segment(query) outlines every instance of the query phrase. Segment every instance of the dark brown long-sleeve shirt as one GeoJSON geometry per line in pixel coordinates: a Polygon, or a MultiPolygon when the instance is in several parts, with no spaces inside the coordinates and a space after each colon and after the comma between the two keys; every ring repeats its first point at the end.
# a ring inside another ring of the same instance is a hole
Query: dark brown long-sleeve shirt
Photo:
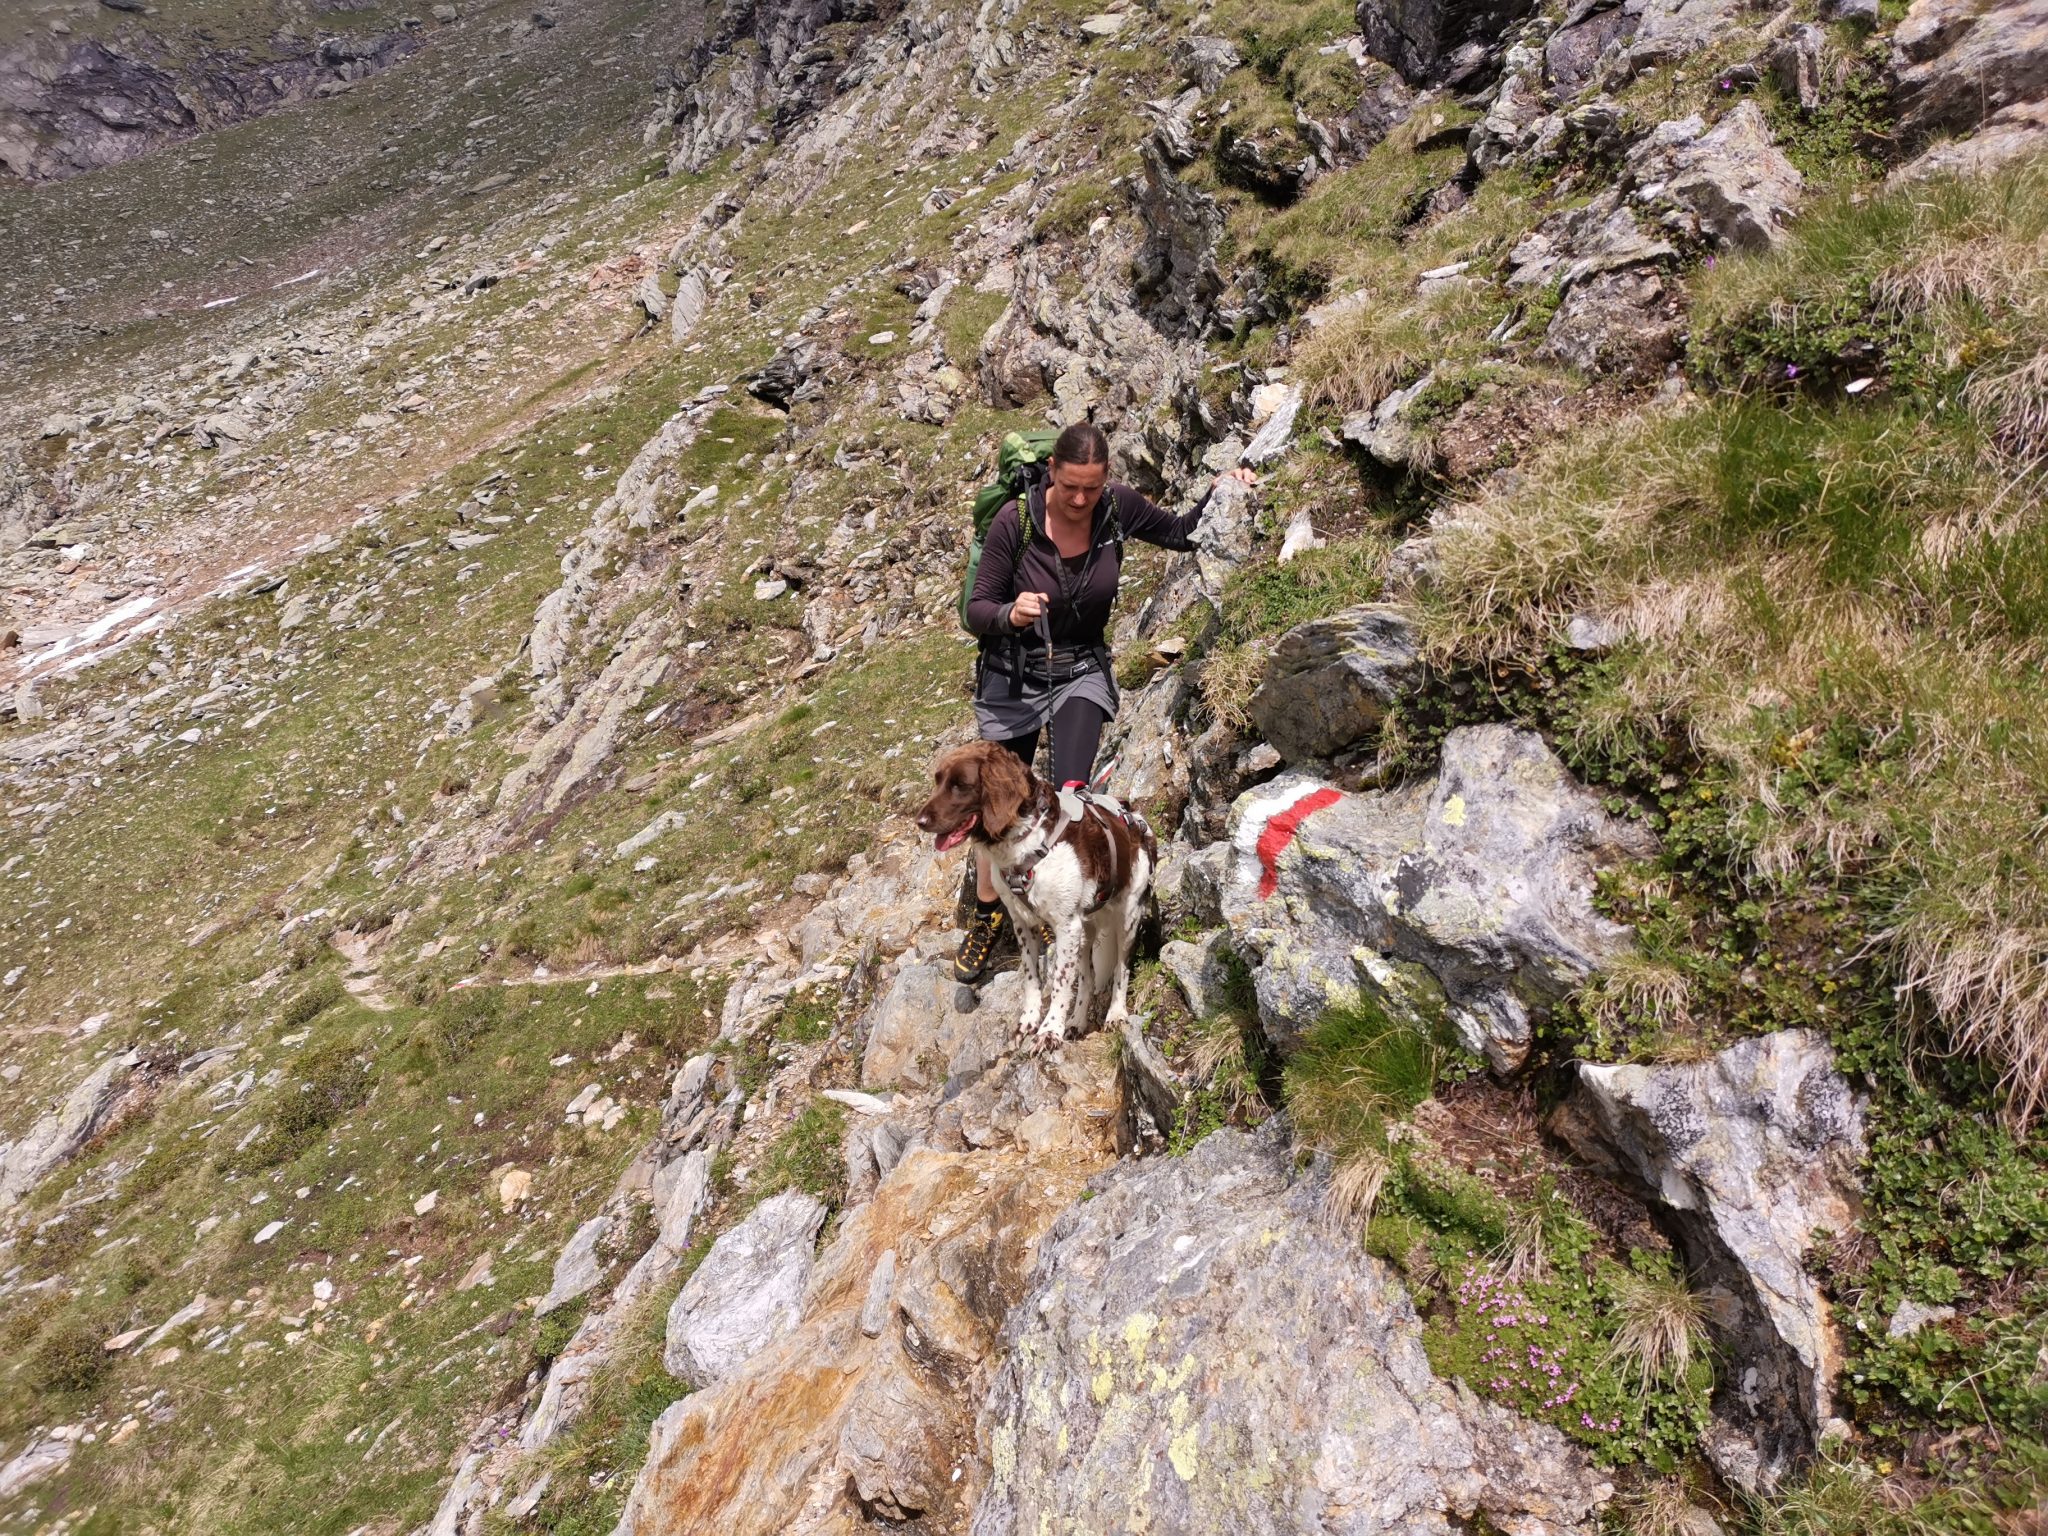
{"type": "Polygon", "coordinates": [[[1172,550],[1192,549],[1191,535],[1208,503],[1208,496],[1183,516],[1169,513],[1132,488],[1114,483],[1106,486],[1095,512],[1091,550],[1071,560],[1064,560],[1045,528],[1042,496],[1035,487],[1028,497],[1034,532],[1019,564],[1019,504],[1015,499],[1002,505],[989,525],[967,613],[969,626],[981,636],[1020,636],[1026,644],[1036,644],[1032,628],[1019,630],[1009,623],[1009,608],[1020,591],[1040,591],[1049,595],[1048,619],[1052,643],[1060,647],[1102,646],[1120,580],[1121,551],[1110,520],[1112,497],[1125,539],[1136,539],[1172,550]]]}

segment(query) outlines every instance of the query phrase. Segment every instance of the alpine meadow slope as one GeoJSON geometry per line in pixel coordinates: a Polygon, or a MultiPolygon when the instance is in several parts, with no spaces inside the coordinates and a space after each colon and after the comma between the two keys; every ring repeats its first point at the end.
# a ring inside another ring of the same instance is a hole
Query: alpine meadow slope
{"type": "Polygon", "coordinates": [[[45,1533],[1384,1532],[2015,1536],[2048,1523],[2048,917],[2042,910],[2048,600],[2048,35],[2036,0],[1165,1],[1100,11],[1058,0],[616,0],[381,6],[36,0],[0,34],[0,358],[0,891],[0,1527],[45,1533]],[[1131,1025],[1039,1052],[1014,1043],[1015,978],[961,1000],[949,977],[961,867],[914,831],[933,757],[970,736],[973,646],[955,616],[973,501],[1005,432],[1087,419],[1110,433],[1117,477],[1180,509],[1235,465],[1185,556],[1132,545],[1117,619],[1112,785],[1160,830],[1159,920],[1138,958],[1131,1025]]]}

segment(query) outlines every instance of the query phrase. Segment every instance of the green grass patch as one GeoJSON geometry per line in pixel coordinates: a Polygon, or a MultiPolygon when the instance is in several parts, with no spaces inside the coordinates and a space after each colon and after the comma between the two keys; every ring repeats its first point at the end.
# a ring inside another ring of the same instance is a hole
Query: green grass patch
{"type": "Polygon", "coordinates": [[[845,1168],[840,1149],[845,1123],[845,1107],[827,1099],[812,1099],[767,1148],[749,1183],[749,1196],[756,1201],[794,1189],[812,1195],[836,1212],[845,1193],[845,1168]]]}

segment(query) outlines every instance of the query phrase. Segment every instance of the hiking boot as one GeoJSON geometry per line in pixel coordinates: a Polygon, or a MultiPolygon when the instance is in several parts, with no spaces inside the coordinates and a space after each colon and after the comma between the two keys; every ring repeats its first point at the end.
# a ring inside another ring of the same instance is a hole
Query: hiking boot
{"type": "Polygon", "coordinates": [[[1014,930],[1007,911],[999,905],[992,910],[977,910],[956,954],[954,973],[956,981],[966,986],[978,986],[995,974],[999,961],[1019,953],[1014,930]]]}

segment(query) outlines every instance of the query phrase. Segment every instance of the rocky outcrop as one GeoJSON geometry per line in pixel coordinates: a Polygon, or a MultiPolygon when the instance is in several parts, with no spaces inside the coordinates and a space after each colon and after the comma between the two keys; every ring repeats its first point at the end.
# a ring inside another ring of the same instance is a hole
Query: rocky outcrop
{"type": "Polygon", "coordinates": [[[610,1217],[602,1213],[582,1223],[558,1256],[552,1274],[549,1289],[535,1306],[535,1315],[541,1316],[567,1305],[596,1287],[603,1278],[604,1266],[598,1250],[610,1227],[610,1217]]]}
{"type": "Polygon", "coordinates": [[[1649,834],[1608,814],[1533,733],[1502,726],[1459,728],[1445,739],[1437,776],[1382,793],[1348,794],[1306,774],[1288,774],[1243,796],[1231,811],[1221,905],[1236,951],[1252,964],[1261,1020],[1284,1052],[1333,1007],[1366,1005],[1430,1034],[1447,1027],[1500,1071],[1522,1064],[1535,1018],[1630,944],[1628,931],[1593,910],[1593,885],[1598,870],[1653,851],[1649,834]]]}
{"type": "Polygon", "coordinates": [[[1355,607],[1293,628],[1277,641],[1264,677],[1246,708],[1257,730],[1289,761],[1329,757],[1376,732],[1389,706],[1419,683],[1422,672],[1418,639],[1411,614],[1395,605],[1374,604],[1355,607]]]}
{"type": "Polygon", "coordinates": [[[1534,8],[1527,0],[1358,0],[1355,17],[1369,54],[1393,66],[1409,85],[1467,85],[1474,82],[1486,67],[1504,31],[1534,8]]]}
{"type": "Polygon", "coordinates": [[[1774,146],[1760,107],[1745,99],[1709,130],[1697,115],[1660,125],[1630,155],[1628,169],[1639,199],[1653,207],[1665,206],[1689,220],[1699,236],[1720,249],[1764,251],[1781,239],[1804,188],[1800,174],[1774,146]]]}
{"type": "Polygon", "coordinates": [[[764,1201],[746,1219],[720,1237],[672,1303],[668,1314],[664,1363],[671,1375],[700,1387],[729,1377],[756,1353],[797,1324],[799,1304],[811,1267],[815,1240],[828,1212],[815,1197],[793,1190],[764,1201]]]}
{"type": "Polygon", "coordinates": [[[979,1421],[979,1443],[992,1471],[969,1528],[977,1536],[1025,1536],[1047,1530],[1151,1529],[1195,1536],[1252,1533],[1451,1533],[1474,1525],[1532,1536],[1594,1531],[1610,1487],[1556,1430],[1531,1424],[1431,1374],[1414,1308],[1393,1274],[1353,1243],[1331,1241],[1318,1179],[1294,1180],[1284,1129],[1254,1135],[1221,1130],[1185,1157],[1124,1164],[1054,1225],[1040,1249],[1029,1292],[1009,1316],[1005,1359],[979,1421]]]}
{"type": "Polygon", "coordinates": [[[1679,295],[1658,270],[1639,268],[1598,274],[1571,286],[1563,297],[1538,349],[1538,355],[1592,375],[1604,375],[1637,385],[1654,383],[1679,356],[1685,321],[1679,295]]]}
{"type": "Polygon", "coordinates": [[[140,1059],[131,1052],[106,1060],[70,1092],[59,1107],[39,1118],[18,1140],[0,1144],[0,1217],[13,1210],[42,1179],[71,1158],[102,1125],[127,1075],[140,1059]]]}
{"type": "Polygon", "coordinates": [[[974,1411],[984,1396],[1000,1330],[1022,1296],[1041,1235],[1110,1156],[1109,1122],[1063,1103],[1063,1093],[1080,1092],[1094,1102],[1112,1094],[1101,1055],[1070,1046],[1052,1068],[1037,1057],[1008,1061],[940,1107],[926,1100],[902,1127],[911,1142],[859,1206],[851,1207],[811,1273],[797,1328],[765,1346],[737,1373],[672,1405],[653,1426],[648,1455],[617,1528],[617,1536],[646,1536],[684,1530],[762,1536],[846,1531],[870,1520],[928,1520],[932,1529],[959,1529],[986,1473],[972,1449],[974,1411]],[[1062,1089],[1063,1073],[1080,1087],[1062,1089]]]}
{"type": "Polygon", "coordinates": [[[781,139],[793,124],[832,98],[845,63],[837,49],[813,46],[821,30],[845,18],[850,8],[832,0],[779,0],[775,3],[745,3],[724,7],[712,29],[679,72],[683,80],[671,110],[673,123],[669,167],[672,174],[697,174],[735,144],[781,139]]]}
{"type": "Polygon", "coordinates": [[[1215,197],[1178,179],[1156,146],[1149,141],[1142,147],[1143,178],[1135,192],[1137,209],[1148,236],[1132,263],[1132,288],[1162,327],[1173,332],[1199,332],[1225,286],[1213,250],[1224,229],[1224,213],[1215,197]]]}
{"type": "Polygon", "coordinates": [[[415,32],[398,31],[374,36],[332,36],[316,41],[275,38],[270,58],[144,32],[105,39],[33,38],[0,51],[0,170],[30,182],[60,179],[137,158],[158,148],[318,95],[334,94],[400,61],[419,45],[415,32]]]}
{"type": "Polygon", "coordinates": [[[1708,1443],[1725,1477],[1751,1491],[1766,1490],[1811,1450],[1832,1417],[1832,1383],[1842,1359],[1825,1300],[1806,1262],[1819,1233],[1845,1236],[1855,1231],[1860,1192],[1857,1170],[1864,1152],[1861,1109],[1821,1035],[1789,1031],[1738,1043],[1698,1066],[1581,1065],[1576,1091],[1552,1123],[1582,1157],[1628,1183],[1648,1202],[1715,1303],[1713,1318],[1737,1363],[1715,1406],[1741,1434],[1708,1443]]]}

